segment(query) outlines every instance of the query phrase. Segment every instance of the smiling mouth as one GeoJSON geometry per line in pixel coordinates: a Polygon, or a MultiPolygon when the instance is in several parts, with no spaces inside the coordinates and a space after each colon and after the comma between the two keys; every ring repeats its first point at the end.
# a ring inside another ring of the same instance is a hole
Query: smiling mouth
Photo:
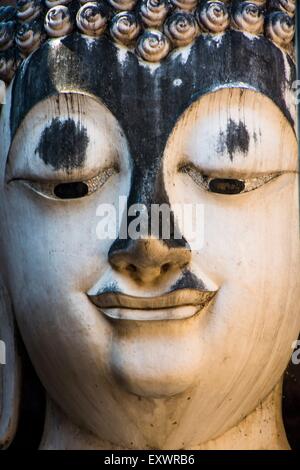
{"type": "Polygon", "coordinates": [[[145,321],[164,320],[175,320],[189,318],[200,312],[209,304],[218,291],[211,291],[185,288],[183,289],[177,289],[157,297],[140,297],[132,296],[119,292],[104,292],[98,295],[88,295],[89,299],[100,309],[103,314],[112,319],[125,320],[145,321]]]}

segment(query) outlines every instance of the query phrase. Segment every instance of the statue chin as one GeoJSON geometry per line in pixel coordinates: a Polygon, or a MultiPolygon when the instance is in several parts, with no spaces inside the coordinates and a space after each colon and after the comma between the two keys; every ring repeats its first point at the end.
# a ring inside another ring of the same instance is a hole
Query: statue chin
{"type": "Polygon", "coordinates": [[[174,375],[171,362],[169,365],[170,375],[164,372],[160,373],[156,372],[152,368],[152,373],[145,370],[145,364],[140,370],[132,371],[130,363],[130,358],[127,363],[123,358],[123,363],[121,366],[117,363],[112,365],[113,374],[120,385],[122,387],[128,392],[141,397],[157,399],[170,398],[188,391],[191,387],[194,380],[193,373],[189,374],[182,374],[174,375]]]}
{"type": "Polygon", "coordinates": [[[179,321],[157,322],[155,327],[148,322],[135,328],[142,331],[130,333],[126,336],[114,337],[110,360],[110,366],[112,374],[119,386],[132,394],[149,398],[168,398],[189,391],[198,381],[201,357],[199,353],[200,347],[200,342],[193,330],[193,326],[187,327],[181,326],[179,321]],[[181,332],[182,335],[176,334],[176,330],[181,332]]]}

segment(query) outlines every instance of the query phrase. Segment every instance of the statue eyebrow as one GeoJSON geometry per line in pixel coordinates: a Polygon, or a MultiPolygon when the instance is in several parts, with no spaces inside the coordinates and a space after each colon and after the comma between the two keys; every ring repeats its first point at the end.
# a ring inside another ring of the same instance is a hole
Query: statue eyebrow
{"type": "MultiPolygon", "coordinates": [[[[237,122],[229,118],[227,125],[226,131],[220,131],[218,140],[217,145],[217,153],[222,154],[227,150],[231,161],[233,161],[234,155],[237,151],[239,151],[246,155],[247,155],[249,149],[250,137],[245,123],[241,121],[237,122]]],[[[253,136],[254,140],[256,138],[254,134],[253,136]]]]}
{"type": "Polygon", "coordinates": [[[43,130],[37,147],[34,152],[44,161],[45,165],[49,165],[56,170],[62,169],[68,171],[69,171],[75,168],[79,168],[83,166],[86,158],[86,152],[89,142],[87,130],[80,121],[75,122],[74,119],[69,118],[62,120],[57,117],[52,119],[51,123],[43,130]]]}

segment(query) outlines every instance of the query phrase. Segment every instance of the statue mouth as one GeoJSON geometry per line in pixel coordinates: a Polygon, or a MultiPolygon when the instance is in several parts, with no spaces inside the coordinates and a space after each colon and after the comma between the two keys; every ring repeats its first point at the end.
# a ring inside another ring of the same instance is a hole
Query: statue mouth
{"type": "Polygon", "coordinates": [[[218,291],[201,290],[197,289],[185,288],[183,289],[177,289],[160,296],[154,297],[140,297],[128,295],[120,292],[104,292],[98,295],[87,295],[93,304],[97,306],[103,314],[112,319],[125,320],[144,321],[176,320],[189,318],[197,314],[205,308],[212,300],[218,291]]]}

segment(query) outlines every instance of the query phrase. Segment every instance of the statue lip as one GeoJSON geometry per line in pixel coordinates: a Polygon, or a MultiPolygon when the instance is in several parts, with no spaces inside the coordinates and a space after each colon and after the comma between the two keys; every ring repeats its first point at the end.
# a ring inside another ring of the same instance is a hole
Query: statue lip
{"type": "Polygon", "coordinates": [[[156,297],[141,297],[128,295],[120,292],[104,292],[98,295],[88,295],[89,299],[107,316],[114,319],[133,320],[165,320],[189,318],[205,308],[215,296],[217,291],[202,290],[189,288],[177,289],[156,297]]]}

